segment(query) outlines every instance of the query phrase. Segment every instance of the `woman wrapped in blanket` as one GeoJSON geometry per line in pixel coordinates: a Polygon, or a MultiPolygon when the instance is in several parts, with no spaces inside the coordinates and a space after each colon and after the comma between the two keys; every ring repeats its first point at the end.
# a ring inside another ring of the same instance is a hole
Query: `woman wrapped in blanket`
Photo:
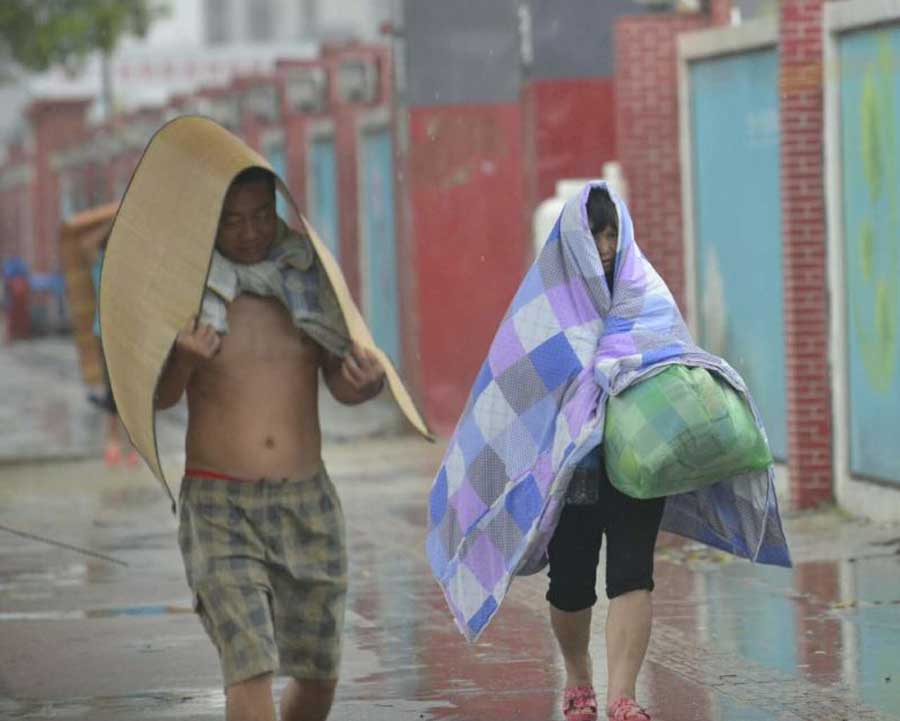
{"type": "MultiPolygon", "coordinates": [[[[641,500],[624,495],[611,485],[604,468],[602,445],[583,460],[574,473],[566,495],[566,504],[549,546],[549,589],[546,597],[550,605],[551,624],[565,662],[566,680],[563,710],[567,721],[594,721],[597,717],[597,701],[592,684],[593,673],[589,647],[593,607],[597,600],[595,588],[599,556],[604,534],[606,538],[606,592],[609,602],[606,624],[608,682],[607,691],[607,715],[611,721],[649,721],[650,715],[635,702],[637,677],[649,643],[652,617],[651,596],[653,589],[653,554],[665,504],[665,498],[641,500]]],[[[594,187],[590,192],[587,203],[587,216],[609,289],[612,294],[619,227],[616,208],[606,189],[594,187]]]]}
{"type": "Polygon", "coordinates": [[[540,254],[527,272],[497,332],[433,484],[429,504],[428,558],[460,631],[474,642],[498,611],[515,577],[538,573],[549,561],[551,619],[567,668],[563,710],[568,721],[592,721],[599,715],[588,648],[596,571],[603,535],[607,549],[606,591],[610,598],[607,622],[608,689],[606,716],[613,721],[646,721],[650,716],[635,700],[636,681],[650,638],[654,548],[659,528],[755,562],[791,567],[790,556],[778,509],[773,468],[760,418],[743,378],[726,362],[696,345],[666,284],[638,247],[627,206],[601,181],[592,181],[566,203],[540,254]],[[666,380],[697,396],[680,409],[675,396],[661,390],[666,380]],[[700,447],[730,454],[735,463],[711,463],[700,447]],[[682,465],[703,466],[703,473],[685,474],[682,465]],[[648,465],[647,450],[659,455],[648,465]]]}

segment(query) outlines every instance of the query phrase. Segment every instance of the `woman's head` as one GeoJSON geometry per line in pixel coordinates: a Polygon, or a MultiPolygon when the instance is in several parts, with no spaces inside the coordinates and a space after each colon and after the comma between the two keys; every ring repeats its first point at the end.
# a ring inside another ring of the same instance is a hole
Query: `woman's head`
{"type": "Polygon", "coordinates": [[[590,231],[594,239],[605,273],[611,276],[615,267],[615,258],[618,245],[618,215],[615,204],[605,188],[595,187],[590,190],[586,206],[590,231]]]}

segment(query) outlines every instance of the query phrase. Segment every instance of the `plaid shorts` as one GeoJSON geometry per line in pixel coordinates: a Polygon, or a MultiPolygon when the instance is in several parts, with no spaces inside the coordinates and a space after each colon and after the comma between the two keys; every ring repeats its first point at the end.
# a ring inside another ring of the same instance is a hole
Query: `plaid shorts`
{"type": "Polygon", "coordinates": [[[347,565],[344,522],[340,501],[324,468],[315,477],[299,481],[240,481],[184,477],[180,493],[179,542],[196,611],[218,651],[226,686],[263,674],[276,672],[299,679],[337,679],[347,583],[347,565]]]}

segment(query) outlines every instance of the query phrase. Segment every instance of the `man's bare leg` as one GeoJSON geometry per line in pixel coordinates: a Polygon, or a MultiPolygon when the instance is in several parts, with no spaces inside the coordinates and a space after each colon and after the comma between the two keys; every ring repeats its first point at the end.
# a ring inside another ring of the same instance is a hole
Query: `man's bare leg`
{"type": "Polygon", "coordinates": [[[119,430],[120,426],[120,421],[117,415],[112,413],[106,413],[105,424],[105,444],[104,457],[105,463],[109,466],[117,465],[121,461],[122,447],[119,430]]]}
{"type": "Polygon", "coordinates": [[[336,685],[336,681],[322,681],[306,679],[291,679],[283,692],[280,703],[281,711],[281,721],[325,721],[330,710],[334,697],[336,685]]]}
{"type": "Polygon", "coordinates": [[[637,677],[645,656],[649,644],[652,622],[652,612],[651,593],[645,590],[640,590],[627,593],[612,599],[609,604],[606,627],[608,678],[607,705],[622,697],[635,698],[637,677]]]}
{"type": "Polygon", "coordinates": [[[226,690],[226,721],[276,721],[275,710],[272,694],[272,674],[264,674],[229,686],[226,690]]]}
{"type": "Polygon", "coordinates": [[[592,607],[575,612],[568,612],[555,608],[551,603],[550,607],[551,625],[564,659],[566,670],[566,688],[593,685],[593,672],[589,649],[592,607]]]}

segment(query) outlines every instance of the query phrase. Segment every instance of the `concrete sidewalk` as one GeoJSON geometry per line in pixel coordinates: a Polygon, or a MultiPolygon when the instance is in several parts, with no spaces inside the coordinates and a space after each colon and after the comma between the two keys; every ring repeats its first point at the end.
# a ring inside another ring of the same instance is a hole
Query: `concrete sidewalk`
{"type": "MultiPolygon", "coordinates": [[[[224,703],[216,657],[192,611],[175,541],[175,521],[165,497],[146,471],[108,471],[95,461],[0,468],[0,523],[116,557],[126,567],[0,531],[0,719],[89,719],[99,721],[142,719],[222,719],[224,703]]],[[[791,570],[758,566],[666,536],[657,553],[654,634],[638,693],[657,721],[856,720],[899,721],[900,701],[900,527],[866,524],[829,511],[788,518],[787,529],[797,566],[791,570]]],[[[442,448],[411,438],[396,437],[326,444],[325,458],[343,499],[349,530],[352,580],[341,681],[332,720],[559,721],[563,671],[547,619],[545,574],[517,580],[505,605],[477,645],[464,643],[425,562],[426,499],[442,448]]],[[[603,602],[597,605],[593,649],[597,690],[604,688],[603,602]]],[[[177,478],[178,456],[166,459],[177,478]]]]}

